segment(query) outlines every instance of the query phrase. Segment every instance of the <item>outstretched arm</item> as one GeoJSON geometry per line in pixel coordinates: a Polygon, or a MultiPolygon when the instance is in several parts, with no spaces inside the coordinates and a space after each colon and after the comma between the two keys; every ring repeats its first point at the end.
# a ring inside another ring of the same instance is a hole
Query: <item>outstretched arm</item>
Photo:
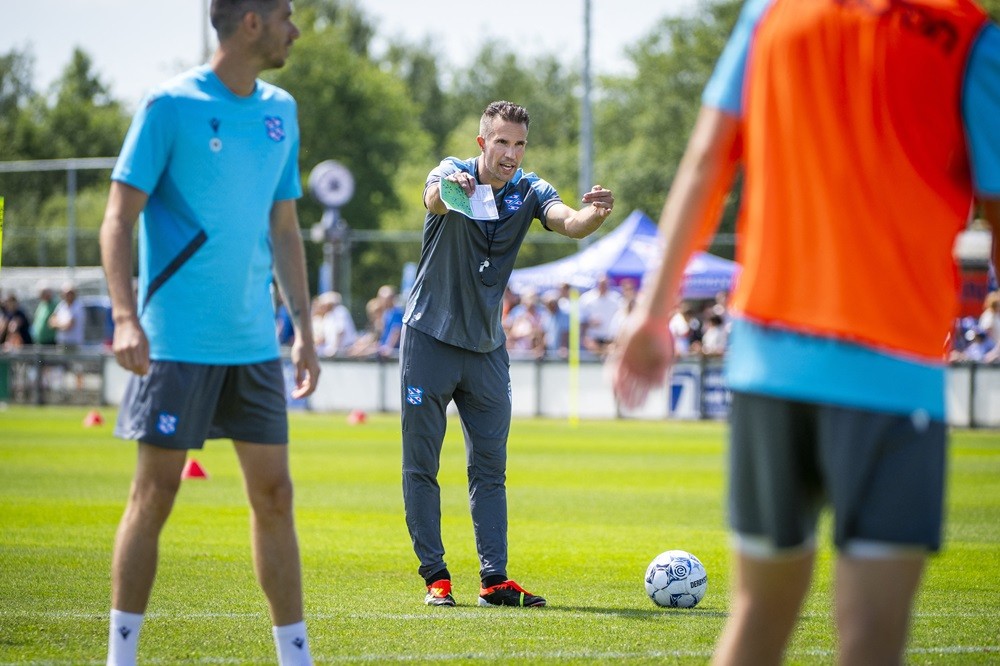
{"type": "Polygon", "coordinates": [[[663,258],[656,271],[645,277],[636,308],[625,324],[609,368],[615,394],[625,407],[636,407],[644,401],[650,389],[663,383],[668,368],[673,361],[674,349],[668,322],[680,288],[684,269],[692,252],[709,238],[717,226],[723,202],[731,186],[737,167],[740,136],[738,118],[716,109],[703,106],[660,216],[659,229],[663,258]]]}
{"type": "Polygon", "coordinates": [[[579,239],[586,237],[600,227],[613,210],[614,196],[611,190],[606,189],[599,185],[595,185],[589,192],[585,193],[582,199],[583,206],[579,211],[563,203],[555,203],[546,211],[545,218],[546,226],[553,231],[561,234],[570,238],[579,239]]]}

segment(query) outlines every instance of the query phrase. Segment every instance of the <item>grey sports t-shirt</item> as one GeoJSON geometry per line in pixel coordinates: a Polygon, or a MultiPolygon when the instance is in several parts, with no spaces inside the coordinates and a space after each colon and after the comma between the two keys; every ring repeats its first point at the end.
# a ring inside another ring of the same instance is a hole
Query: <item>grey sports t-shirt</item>
{"type": "MultiPolygon", "coordinates": [[[[410,293],[404,317],[405,324],[448,344],[478,352],[490,352],[506,343],[501,321],[502,297],[524,238],[534,218],[544,222],[549,206],[562,201],[553,187],[533,173],[524,174],[520,168],[509,183],[494,195],[500,220],[474,220],[450,209],[445,215],[426,214],[421,253],[414,284],[410,293]],[[488,259],[490,266],[481,273],[480,268],[488,259]],[[496,281],[491,287],[483,283],[484,276],[488,282],[496,281]]],[[[462,170],[476,177],[476,158],[462,160],[449,156],[428,174],[425,188],[438,187],[440,179],[462,170]]]]}

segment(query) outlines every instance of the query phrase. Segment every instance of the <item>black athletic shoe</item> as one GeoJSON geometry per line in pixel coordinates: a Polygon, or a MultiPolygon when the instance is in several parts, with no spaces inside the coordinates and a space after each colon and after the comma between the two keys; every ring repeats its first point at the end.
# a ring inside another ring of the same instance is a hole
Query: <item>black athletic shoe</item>
{"type": "Polygon", "coordinates": [[[512,580],[507,580],[502,583],[488,588],[481,588],[478,604],[484,606],[542,607],[546,605],[546,599],[528,592],[512,580]]]}
{"type": "Polygon", "coordinates": [[[447,579],[441,579],[427,586],[427,592],[424,603],[431,606],[456,606],[456,602],[451,593],[451,582],[447,579]]]}

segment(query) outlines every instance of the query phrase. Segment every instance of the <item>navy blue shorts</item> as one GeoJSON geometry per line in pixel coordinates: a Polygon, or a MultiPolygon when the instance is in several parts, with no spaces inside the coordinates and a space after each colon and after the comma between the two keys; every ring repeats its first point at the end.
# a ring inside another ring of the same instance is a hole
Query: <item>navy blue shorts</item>
{"type": "Polygon", "coordinates": [[[119,437],[171,449],[201,449],[206,439],[228,438],[237,441],[262,444],[288,444],[287,406],[281,360],[276,359],[259,363],[232,366],[197,364],[154,360],[145,376],[131,375],[127,384],[114,434],[119,437]]]}
{"type": "Polygon", "coordinates": [[[834,516],[834,542],[839,549],[850,552],[853,544],[880,544],[892,548],[934,551],[940,549],[943,515],[946,445],[946,425],[929,419],[926,414],[900,415],[786,400],[734,391],[731,410],[729,515],[732,528],[740,539],[765,544],[774,552],[811,545],[820,509],[831,505],[834,516]]]}

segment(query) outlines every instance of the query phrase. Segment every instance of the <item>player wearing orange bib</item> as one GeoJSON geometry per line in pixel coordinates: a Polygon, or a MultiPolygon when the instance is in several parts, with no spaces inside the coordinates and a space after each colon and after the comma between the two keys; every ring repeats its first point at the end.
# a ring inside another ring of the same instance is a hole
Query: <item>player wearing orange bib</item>
{"type": "Polygon", "coordinates": [[[811,579],[818,511],[830,504],[837,550],[836,609],[841,663],[896,663],[902,659],[912,604],[927,554],[940,548],[946,436],[944,344],[958,306],[958,279],[952,251],[956,235],[965,228],[976,198],[996,234],[1000,225],[1000,49],[1000,31],[976,4],[962,0],[749,0],[703,96],[703,107],[660,219],[665,255],[657,272],[648,278],[613,365],[614,391],[627,407],[641,403],[650,387],[662,381],[674,354],[667,323],[687,258],[710,234],[739,164],[745,179],[738,258],[743,267],[732,301],[733,323],[725,373],[732,392],[729,511],[737,554],[733,612],[714,655],[715,663],[779,663],[811,579]]]}

